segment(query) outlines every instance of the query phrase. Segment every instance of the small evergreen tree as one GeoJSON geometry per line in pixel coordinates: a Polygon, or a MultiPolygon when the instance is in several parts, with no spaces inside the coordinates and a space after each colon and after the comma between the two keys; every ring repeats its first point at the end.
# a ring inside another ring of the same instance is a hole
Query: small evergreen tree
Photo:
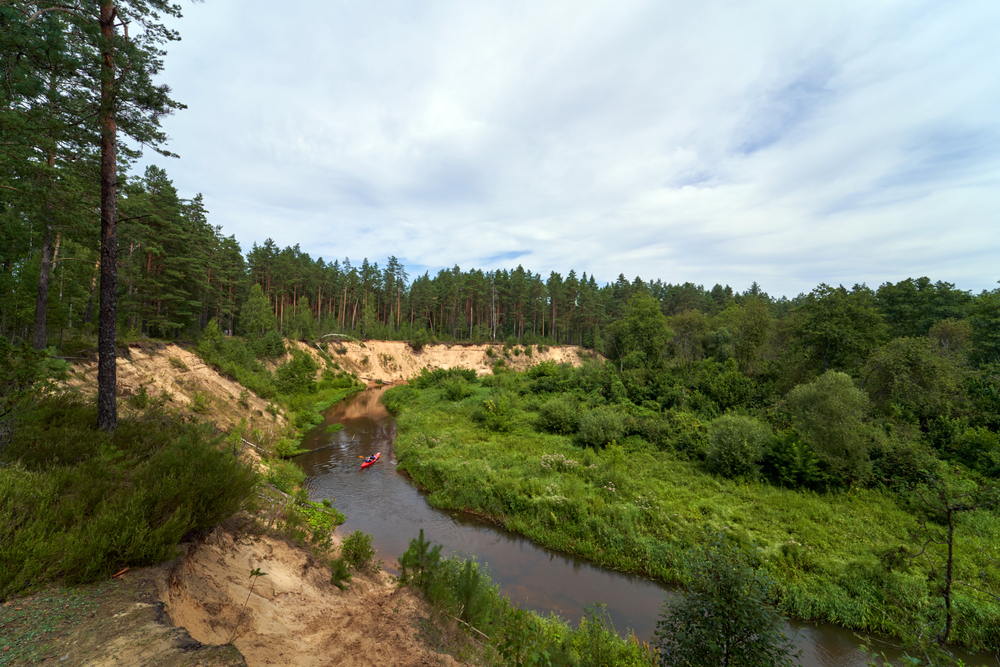
{"type": "Polygon", "coordinates": [[[657,624],[655,645],[660,649],[660,665],[676,667],[757,667],[795,664],[798,656],[792,653],[793,644],[780,630],[780,616],[768,606],[768,595],[773,582],[754,566],[752,555],[728,543],[722,535],[713,535],[693,553],[688,565],[690,579],[681,595],[667,597],[657,624]]]}

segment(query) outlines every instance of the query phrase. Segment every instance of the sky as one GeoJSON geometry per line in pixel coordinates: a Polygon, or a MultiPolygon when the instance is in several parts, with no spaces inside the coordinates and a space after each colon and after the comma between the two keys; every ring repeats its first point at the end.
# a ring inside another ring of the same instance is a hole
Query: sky
{"type": "Polygon", "coordinates": [[[1000,264],[1000,4],[994,0],[654,1],[373,1],[305,0],[287,4],[252,0],[210,0],[203,4],[182,3],[184,18],[172,23],[183,39],[169,45],[161,80],[187,108],[162,121],[178,160],[147,153],[141,164],[164,166],[183,198],[203,193],[211,224],[236,237],[245,251],[271,237],[280,247],[296,245],[315,258],[379,262],[396,255],[411,276],[446,268],[509,269],[594,275],[600,285],[618,278],[729,285],[742,292],[755,280],[771,295],[793,297],[822,283],[872,286],[925,275],[976,292],[998,288],[1000,264]]]}

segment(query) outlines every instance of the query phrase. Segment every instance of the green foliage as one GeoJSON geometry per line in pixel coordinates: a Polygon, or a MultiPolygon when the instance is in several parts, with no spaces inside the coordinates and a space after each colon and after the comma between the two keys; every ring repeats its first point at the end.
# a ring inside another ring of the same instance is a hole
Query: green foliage
{"type": "Polygon", "coordinates": [[[203,358],[210,356],[218,349],[222,342],[223,337],[216,318],[211,318],[199,337],[197,345],[198,354],[203,358]]]}
{"type": "Polygon", "coordinates": [[[279,438],[275,445],[275,452],[278,457],[285,459],[291,458],[300,454],[304,453],[309,450],[300,448],[298,441],[288,438],[279,438]]]}
{"type": "Polygon", "coordinates": [[[868,455],[872,434],[863,421],[868,404],[868,397],[855,386],[848,375],[836,371],[829,371],[814,382],[799,386],[789,393],[786,400],[795,430],[828,469],[830,474],[842,483],[847,485],[866,482],[872,473],[868,455]]]}
{"type": "Polygon", "coordinates": [[[460,377],[457,377],[444,381],[441,385],[444,395],[448,400],[455,401],[460,401],[472,395],[473,389],[465,379],[460,377]]]}
{"type": "Polygon", "coordinates": [[[261,337],[250,338],[251,346],[254,356],[266,359],[274,359],[279,358],[286,354],[285,340],[281,333],[276,329],[269,329],[261,337]]]}
{"type": "Polygon", "coordinates": [[[1000,436],[984,427],[974,427],[968,429],[952,441],[950,445],[944,453],[949,457],[959,461],[969,468],[994,477],[1000,476],[1000,436]]]}
{"type": "Polygon", "coordinates": [[[399,415],[407,404],[411,403],[416,399],[419,394],[419,390],[410,385],[399,385],[387,389],[382,395],[380,399],[383,404],[390,413],[394,415],[399,415]]]}
{"type": "Polygon", "coordinates": [[[773,440],[770,449],[764,456],[763,468],[768,477],[775,483],[789,488],[818,490],[824,488],[830,482],[829,477],[823,470],[820,460],[808,445],[802,442],[795,432],[785,434],[773,440]]]}
{"type": "Polygon", "coordinates": [[[668,596],[657,623],[656,645],[660,652],[660,665],[682,667],[759,667],[794,664],[793,644],[780,630],[780,616],[769,607],[773,582],[759,568],[752,555],[717,534],[712,536],[688,557],[687,568],[689,577],[681,596],[668,596]]]}
{"type": "Polygon", "coordinates": [[[585,616],[581,619],[579,627],[566,639],[572,654],[579,661],[573,664],[597,667],[626,666],[638,667],[655,665],[654,653],[647,647],[641,646],[633,634],[628,639],[623,641],[616,632],[604,605],[596,603],[584,607],[585,616]]]}
{"type": "Polygon", "coordinates": [[[310,309],[310,305],[308,297],[302,296],[295,305],[295,312],[284,326],[284,329],[290,333],[290,337],[294,340],[311,340],[315,338],[316,330],[316,321],[310,309]]]}
{"type": "Polygon", "coordinates": [[[29,410],[39,396],[56,394],[56,388],[51,383],[66,376],[65,363],[60,360],[51,359],[47,351],[35,351],[26,345],[18,347],[10,344],[6,339],[0,337],[0,456],[4,454],[4,449],[11,441],[16,433],[19,421],[29,410]]]}
{"type": "Polygon", "coordinates": [[[341,590],[346,590],[346,583],[351,581],[352,577],[351,569],[350,565],[344,557],[340,557],[331,560],[329,564],[331,571],[331,584],[335,585],[341,590]]]}
{"type": "Polygon", "coordinates": [[[173,557],[176,544],[191,530],[206,530],[250,504],[258,479],[254,471],[236,460],[207,425],[192,423],[152,410],[136,417],[121,417],[113,434],[94,429],[96,409],[66,396],[40,398],[0,462],[0,527],[0,597],[23,593],[55,580],[80,583],[108,577],[122,567],[154,564],[173,557]]]}
{"type": "Polygon", "coordinates": [[[211,397],[209,394],[202,392],[195,392],[192,397],[190,407],[191,411],[200,414],[207,414],[211,407],[211,397]]]}
{"type": "Polygon", "coordinates": [[[539,429],[548,432],[569,435],[576,433],[579,427],[580,418],[578,404],[574,397],[568,394],[563,394],[546,401],[539,409],[539,414],[536,424],[539,429]]]}
{"type": "Polygon", "coordinates": [[[431,342],[431,338],[426,329],[422,328],[418,329],[411,335],[409,343],[414,352],[420,352],[423,348],[425,346],[431,342]]]}
{"type": "Polygon", "coordinates": [[[305,481],[306,477],[305,473],[301,468],[291,461],[278,460],[268,462],[266,476],[266,481],[273,486],[287,494],[293,493],[294,489],[305,481]]]}
{"type": "Polygon", "coordinates": [[[610,329],[609,350],[611,358],[619,362],[620,367],[655,366],[660,363],[671,336],[666,319],[661,311],[659,302],[647,293],[639,292],[630,299],[624,317],[613,323],[610,329]]]}
{"type": "Polygon", "coordinates": [[[472,419],[491,431],[502,433],[510,433],[514,427],[513,418],[514,406],[514,399],[509,392],[501,390],[495,392],[478,406],[472,414],[472,419]]]}
{"type": "Polygon", "coordinates": [[[180,359],[176,357],[168,357],[168,361],[172,367],[179,370],[183,372],[189,371],[188,366],[180,359]]]}
{"type": "Polygon", "coordinates": [[[240,328],[246,336],[254,340],[262,338],[267,332],[275,330],[278,325],[269,301],[260,284],[254,283],[251,288],[249,296],[240,311],[240,328]]]}
{"type": "Polygon", "coordinates": [[[439,567],[441,559],[440,553],[442,546],[438,544],[432,548],[430,542],[424,538],[423,528],[421,529],[417,538],[410,540],[408,549],[399,557],[400,573],[400,584],[411,584],[416,588],[426,593],[430,588],[439,567]]]}
{"type": "Polygon", "coordinates": [[[897,338],[877,350],[869,359],[862,372],[862,387],[868,394],[875,408],[887,415],[895,416],[905,420],[923,422],[942,414],[947,414],[949,405],[956,396],[961,380],[960,372],[953,357],[947,357],[933,351],[927,339],[897,338]]]}
{"type": "Polygon", "coordinates": [[[576,435],[576,441],[580,446],[598,448],[602,448],[612,443],[621,441],[625,437],[624,417],[621,413],[608,406],[599,406],[591,410],[582,412],[579,419],[579,430],[576,435]]]}
{"type": "Polygon", "coordinates": [[[729,414],[714,420],[710,426],[708,436],[709,444],[706,460],[706,465],[710,472],[732,478],[745,477],[756,477],[759,472],[759,463],[772,440],[772,434],[769,427],[755,418],[729,414]]]}
{"type": "Polygon", "coordinates": [[[341,553],[343,558],[353,569],[358,570],[370,569],[373,564],[373,560],[376,552],[372,545],[372,535],[371,535],[358,530],[353,532],[345,538],[341,546],[341,553]]]}
{"type": "Polygon", "coordinates": [[[842,286],[835,288],[822,283],[809,294],[798,308],[797,314],[798,336],[808,349],[811,362],[821,370],[836,369],[847,370],[857,366],[865,359],[886,339],[888,331],[883,314],[878,311],[874,293],[865,286],[855,286],[850,292],[842,286]]]}
{"type": "Polygon", "coordinates": [[[302,394],[315,393],[318,389],[315,377],[319,369],[319,365],[309,353],[297,349],[293,351],[291,359],[277,368],[274,373],[275,384],[280,394],[302,394]]]}

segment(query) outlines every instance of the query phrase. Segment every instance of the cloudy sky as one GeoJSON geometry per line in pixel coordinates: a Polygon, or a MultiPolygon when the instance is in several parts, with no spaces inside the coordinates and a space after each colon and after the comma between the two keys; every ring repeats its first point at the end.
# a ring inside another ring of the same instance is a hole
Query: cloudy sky
{"type": "Polygon", "coordinates": [[[1000,7],[996,0],[924,2],[919,0],[589,2],[585,0],[390,2],[213,0],[184,6],[180,42],[171,44],[162,79],[189,108],[164,121],[178,160],[146,159],[166,168],[184,198],[203,192],[212,221],[248,249],[268,237],[327,260],[399,257],[411,275],[457,265],[465,269],[524,268],[537,273],[585,271],[602,283],[624,276],[746,288],[756,279],[770,294],[794,296],[821,283],[871,285],[926,275],[976,292],[996,288],[1000,273],[1000,7]]]}

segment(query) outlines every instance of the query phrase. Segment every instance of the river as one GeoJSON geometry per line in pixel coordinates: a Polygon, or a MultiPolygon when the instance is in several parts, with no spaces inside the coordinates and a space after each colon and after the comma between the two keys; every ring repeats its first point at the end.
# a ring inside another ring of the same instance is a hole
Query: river
{"type": "MultiPolygon", "coordinates": [[[[493,581],[500,586],[501,592],[522,607],[545,613],[553,612],[576,624],[583,615],[585,605],[601,602],[619,633],[631,628],[643,641],[652,638],[661,603],[670,592],[667,587],[642,578],[598,567],[584,560],[538,547],[528,540],[464,514],[435,509],[396,467],[393,449],[395,422],[378,400],[385,389],[370,389],[332,407],[325,415],[325,421],[308,434],[303,446],[311,450],[295,459],[307,471],[307,487],[313,499],[330,498],[348,520],[338,530],[342,536],[359,529],[373,536],[373,544],[388,571],[395,573],[395,561],[421,529],[430,542],[443,545],[442,553],[472,556],[488,566],[493,581]],[[361,457],[381,450],[380,462],[362,471],[361,457]],[[344,429],[329,433],[327,426],[343,423],[344,429]]],[[[802,652],[802,664],[807,667],[860,667],[867,664],[853,631],[828,624],[789,622],[787,630],[802,652]]],[[[995,655],[960,656],[970,664],[1000,665],[995,655]]],[[[899,655],[887,644],[875,642],[889,656],[899,655]]]]}

